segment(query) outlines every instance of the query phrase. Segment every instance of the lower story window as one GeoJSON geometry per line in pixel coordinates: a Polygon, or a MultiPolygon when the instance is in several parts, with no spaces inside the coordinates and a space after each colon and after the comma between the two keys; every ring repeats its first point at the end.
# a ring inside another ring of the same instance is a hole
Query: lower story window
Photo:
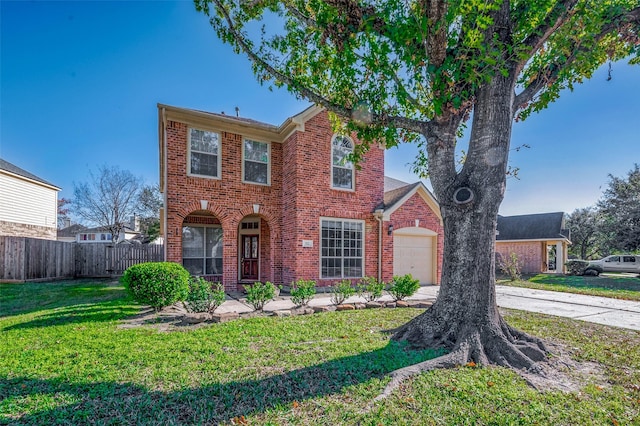
{"type": "Polygon", "coordinates": [[[188,226],[184,226],[182,230],[182,252],[183,266],[189,271],[191,275],[222,275],[222,231],[221,227],[188,226]]]}
{"type": "Polygon", "coordinates": [[[364,226],[363,222],[357,221],[321,219],[321,278],[359,278],[363,276],[363,233],[364,226]]]}

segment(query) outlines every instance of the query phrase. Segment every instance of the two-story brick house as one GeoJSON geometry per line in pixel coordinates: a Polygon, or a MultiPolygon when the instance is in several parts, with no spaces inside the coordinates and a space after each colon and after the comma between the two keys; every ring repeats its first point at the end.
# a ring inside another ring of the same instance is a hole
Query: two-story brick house
{"type": "Polygon", "coordinates": [[[356,138],[334,134],[326,112],[315,105],[277,126],[235,117],[158,104],[159,121],[160,185],[164,198],[163,227],[167,260],[182,263],[192,274],[222,281],[227,290],[237,290],[242,283],[266,281],[287,285],[298,279],[314,279],[321,285],[330,285],[341,279],[357,279],[368,275],[389,281],[392,276],[411,272],[424,283],[437,283],[442,263],[442,222],[435,199],[421,182],[411,185],[384,177],[384,148],[373,145],[357,169],[346,157],[359,142],[356,138]]]}

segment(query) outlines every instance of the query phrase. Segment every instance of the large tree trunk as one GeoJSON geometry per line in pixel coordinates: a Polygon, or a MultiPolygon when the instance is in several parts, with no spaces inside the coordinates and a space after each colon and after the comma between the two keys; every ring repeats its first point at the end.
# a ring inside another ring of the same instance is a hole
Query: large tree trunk
{"type": "Polygon", "coordinates": [[[392,339],[405,340],[419,348],[443,348],[449,351],[447,355],[393,372],[391,382],[381,397],[385,396],[405,378],[422,371],[471,363],[482,365],[493,364],[520,369],[533,370],[537,362],[545,359],[548,351],[541,340],[514,329],[503,320],[496,305],[495,280],[495,238],[498,209],[504,194],[507,164],[513,118],[512,112],[513,80],[498,75],[479,92],[475,107],[468,155],[460,173],[455,170],[454,146],[455,122],[443,123],[437,131],[427,135],[430,174],[433,187],[440,204],[444,225],[444,258],[439,296],[433,306],[423,314],[396,330],[392,339]],[[466,202],[471,191],[474,198],[466,202]]]}

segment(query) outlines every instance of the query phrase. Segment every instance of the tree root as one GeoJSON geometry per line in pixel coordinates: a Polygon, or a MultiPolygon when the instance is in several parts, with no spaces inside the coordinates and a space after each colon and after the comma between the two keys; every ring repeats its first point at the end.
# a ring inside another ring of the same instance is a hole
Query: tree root
{"type": "Polygon", "coordinates": [[[396,331],[393,338],[399,340],[418,341],[420,347],[443,347],[451,351],[442,356],[396,370],[390,374],[391,380],[379,396],[373,400],[378,401],[386,398],[407,379],[417,374],[437,369],[469,365],[497,365],[512,369],[520,374],[530,386],[538,389],[537,380],[531,380],[531,376],[545,376],[546,368],[541,368],[540,364],[548,359],[550,351],[545,343],[540,339],[515,329],[499,318],[498,323],[489,323],[482,326],[470,326],[457,330],[450,328],[438,327],[437,323],[426,323],[421,321],[411,326],[407,324],[396,331]]]}

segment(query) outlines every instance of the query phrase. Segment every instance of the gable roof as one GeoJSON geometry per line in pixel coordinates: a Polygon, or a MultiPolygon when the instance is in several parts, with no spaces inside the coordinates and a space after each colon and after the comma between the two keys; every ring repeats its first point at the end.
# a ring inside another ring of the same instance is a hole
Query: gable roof
{"type": "Polygon", "coordinates": [[[5,160],[0,157],[0,170],[19,177],[24,179],[32,181],[36,183],[42,184],[56,190],[62,189],[45,180],[5,160]]]}
{"type": "Polygon", "coordinates": [[[390,215],[415,194],[418,193],[424,200],[438,217],[442,220],[438,203],[434,196],[421,181],[416,182],[412,184],[385,176],[384,179],[384,195],[383,204],[378,206],[376,210],[383,210],[383,220],[390,220],[390,215]]]}
{"type": "Polygon", "coordinates": [[[555,212],[551,213],[547,213],[511,216],[498,216],[496,241],[514,240],[537,240],[564,239],[569,241],[570,237],[569,231],[565,228],[563,212],[555,212]]]}

